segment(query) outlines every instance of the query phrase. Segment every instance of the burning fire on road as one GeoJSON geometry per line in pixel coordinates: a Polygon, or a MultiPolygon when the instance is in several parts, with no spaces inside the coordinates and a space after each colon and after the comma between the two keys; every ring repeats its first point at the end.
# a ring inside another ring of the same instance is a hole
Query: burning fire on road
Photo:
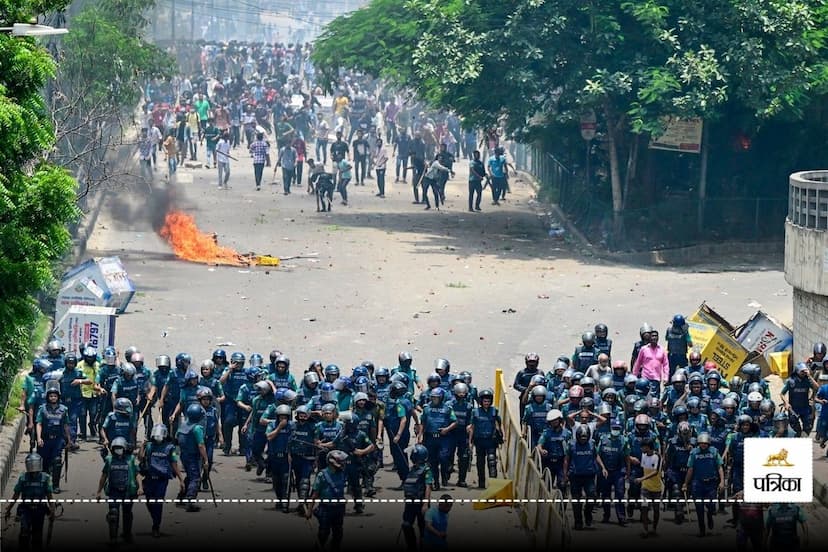
{"type": "Polygon", "coordinates": [[[278,258],[266,256],[243,255],[231,248],[218,245],[216,235],[203,232],[199,230],[192,216],[181,211],[173,210],[165,216],[164,224],[160,231],[160,235],[169,243],[177,257],[184,260],[213,265],[248,266],[252,264],[273,265],[278,265],[278,258]]]}

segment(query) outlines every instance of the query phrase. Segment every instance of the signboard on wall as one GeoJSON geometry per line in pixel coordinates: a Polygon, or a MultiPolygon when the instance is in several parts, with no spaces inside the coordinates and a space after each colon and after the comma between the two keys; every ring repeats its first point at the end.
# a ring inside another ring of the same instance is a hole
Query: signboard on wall
{"type": "Polygon", "coordinates": [[[660,136],[651,138],[649,148],[687,153],[700,153],[701,147],[703,123],[703,119],[699,118],[682,119],[677,117],[669,116],[662,119],[666,131],[660,136]]]}

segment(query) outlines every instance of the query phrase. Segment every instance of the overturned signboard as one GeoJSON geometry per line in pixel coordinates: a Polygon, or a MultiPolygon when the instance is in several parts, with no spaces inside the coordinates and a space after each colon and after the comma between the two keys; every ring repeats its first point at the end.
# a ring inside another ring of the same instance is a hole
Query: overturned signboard
{"type": "Polygon", "coordinates": [[[716,363],[722,375],[728,380],[737,374],[748,354],[747,350],[734,338],[724,330],[716,326],[688,320],[688,330],[691,336],[694,346],[701,354],[703,361],[712,361],[716,363]]]}
{"type": "Polygon", "coordinates": [[[751,361],[761,365],[763,373],[775,371],[771,369],[770,354],[791,350],[793,343],[793,334],[791,330],[762,311],[757,311],[744,325],[739,331],[735,338],[751,353],[751,361]]]}
{"type": "Polygon", "coordinates": [[[97,348],[101,352],[104,347],[115,344],[115,333],[116,309],[112,307],[106,307],[79,305],[75,305],[70,307],[56,325],[53,335],[62,341],[67,351],[80,352],[82,346],[88,344],[97,348]]]}

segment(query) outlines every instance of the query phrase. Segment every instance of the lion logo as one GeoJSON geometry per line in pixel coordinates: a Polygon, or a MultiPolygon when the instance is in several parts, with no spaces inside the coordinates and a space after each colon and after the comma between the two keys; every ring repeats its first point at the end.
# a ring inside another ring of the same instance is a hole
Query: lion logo
{"type": "Polygon", "coordinates": [[[768,467],[773,466],[780,466],[791,467],[794,465],[787,461],[788,451],[783,448],[778,453],[769,455],[766,462],[764,466],[768,467]]]}

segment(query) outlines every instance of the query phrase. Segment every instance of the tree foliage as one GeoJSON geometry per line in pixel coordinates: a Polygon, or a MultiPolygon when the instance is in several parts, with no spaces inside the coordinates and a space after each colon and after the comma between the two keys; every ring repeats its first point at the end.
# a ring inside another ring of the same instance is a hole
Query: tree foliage
{"type": "Polygon", "coordinates": [[[4,391],[28,353],[29,335],[37,320],[38,310],[34,295],[48,288],[53,283],[53,267],[71,243],[67,225],[76,220],[78,214],[75,204],[75,182],[65,170],[49,164],[44,160],[44,152],[54,145],[55,136],[42,94],[46,81],[55,74],[55,65],[48,52],[34,40],[14,37],[2,32],[0,36],[0,128],[3,138],[0,142],[0,298],[0,391],[4,391]]]}
{"type": "Polygon", "coordinates": [[[825,92],[828,9],[822,0],[718,0],[714,2],[689,2],[682,0],[631,0],[613,3],[594,0],[517,0],[510,2],[487,0],[373,0],[367,7],[331,22],[315,45],[314,59],[324,74],[333,77],[339,67],[355,69],[386,78],[397,87],[409,89],[438,108],[453,109],[474,124],[485,126],[504,121],[518,139],[553,133],[573,123],[587,107],[597,111],[601,133],[607,137],[612,177],[613,207],[617,214],[623,209],[626,187],[621,184],[630,177],[641,136],[663,132],[663,115],[704,117],[709,122],[740,113],[742,128],[757,129],[772,119],[801,118],[816,96],[825,92]]]}

